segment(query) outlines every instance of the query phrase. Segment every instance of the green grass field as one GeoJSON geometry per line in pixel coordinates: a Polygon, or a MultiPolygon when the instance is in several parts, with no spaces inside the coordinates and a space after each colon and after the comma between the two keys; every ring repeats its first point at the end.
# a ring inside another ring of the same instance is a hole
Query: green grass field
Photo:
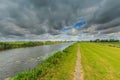
{"type": "Polygon", "coordinates": [[[101,45],[113,47],[120,48],[120,42],[103,42],[105,43],[100,43],[101,45]]]}
{"type": "MultiPolygon", "coordinates": [[[[109,46],[109,44],[115,45],[112,43],[91,43],[87,42],[89,43],[80,43],[81,56],[83,69],[84,73],[84,76],[85,80],[120,80],[120,48],[114,47],[109,46]]],[[[118,44],[119,46],[119,43],[118,44]]]]}

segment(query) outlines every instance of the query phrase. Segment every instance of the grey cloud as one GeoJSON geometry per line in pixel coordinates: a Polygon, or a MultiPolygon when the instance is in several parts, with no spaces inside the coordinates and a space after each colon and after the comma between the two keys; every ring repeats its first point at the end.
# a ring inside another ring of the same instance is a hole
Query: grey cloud
{"type": "Polygon", "coordinates": [[[100,6],[95,17],[96,17],[95,22],[100,23],[106,23],[111,21],[119,17],[120,17],[119,13],[120,15],[120,7],[119,9],[120,5],[120,1],[116,0],[104,0],[104,3],[100,5],[100,6]]]}
{"type": "Polygon", "coordinates": [[[81,29],[84,30],[85,33],[88,33],[92,35],[93,33],[93,35],[97,34],[95,35],[99,34],[99,36],[104,36],[105,34],[109,34],[116,33],[120,31],[120,21],[119,23],[120,19],[120,7],[119,9],[120,5],[120,1],[116,0],[112,1],[114,0],[102,0],[100,4],[98,4],[98,8],[94,13],[93,19],[92,17],[89,21],[89,24],[85,27],[81,29]],[[95,31],[90,32],[92,31],[88,30],[90,28],[91,30],[93,25],[97,25],[96,26],[94,30],[95,31]]]}
{"type": "Polygon", "coordinates": [[[104,30],[101,31],[101,34],[109,34],[116,33],[120,32],[120,26],[116,26],[118,27],[115,27],[104,30]]]}
{"type": "Polygon", "coordinates": [[[60,35],[58,34],[65,35],[61,33],[60,34],[60,30],[67,26],[68,27],[72,25],[77,21],[82,18],[82,19],[86,20],[88,24],[86,26],[79,29],[74,32],[71,31],[66,35],[70,36],[79,34],[79,32],[88,33],[92,35],[93,34],[97,34],[100,32],[98,31],[105,33],[111,33],[116,31],[116,29],[113,30],[113,27],[117,27],[117,31],[119,28],[119,17],[120,11],[119,7],[120,1],[116,0],[112,1],[114,0],[78,0],[1,0],[0,3],[0,29],[1,37],[5,37],[12,36],[18,38],[28,38],[32,36],[30,35],[35,35],[36,37],[45,34],[50,34],[51,36],[60,35]],[[93,25],[97,25],[93,32],[92,30],[91,32],[92,27],[91,26],[93,25]],[[112,29],[109,31],[110,27],[112,29]]]}
{"type": "Polygon", "coordinates": [[[103,30],[113,28],[118,27],[120,24],[119,20],[120,22],[120,18],[118,16],[118,18],[112,21],[102,24],[98,25],[99,26],[95,29],[98,30],[103,30]]]}

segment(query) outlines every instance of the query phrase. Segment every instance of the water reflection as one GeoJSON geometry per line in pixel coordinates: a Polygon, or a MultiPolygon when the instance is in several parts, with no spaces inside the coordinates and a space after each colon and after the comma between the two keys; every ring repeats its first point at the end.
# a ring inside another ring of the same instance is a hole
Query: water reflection
{"type": "Polygon", "coordinates": [[[42,62],[40,61],[46,60],[44,59],[48,57],[48,56],[53,54],[54,52],[62,50],[68,46],[72,44],[73,43],[63,43],[65,44],[61,44],[47,45],[34,47],[26,48],[14,49],[5,51],[1,51],[0,54],[0,80],[3,80],[8,77],[11,77],[23,71],[26,71],[32,69],[36,66],[42,62]]]}

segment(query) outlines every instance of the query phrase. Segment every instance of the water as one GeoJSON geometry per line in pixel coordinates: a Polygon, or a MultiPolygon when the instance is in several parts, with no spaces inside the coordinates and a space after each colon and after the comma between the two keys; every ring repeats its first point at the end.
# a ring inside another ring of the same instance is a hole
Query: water
{"type": "Polygon", "coordinates": [[[34,68],[49,56],[56,52],[57,51],[63,50],[64,49],[73,43],[63,43],[65,44],[61,44],[47,45],[39,46],[35,47],[23,48],[15,49],[3,51],[0,52],[0,80],[4,80],[5,78],[12,77],[21,72],[30,70],[34,68]]]}

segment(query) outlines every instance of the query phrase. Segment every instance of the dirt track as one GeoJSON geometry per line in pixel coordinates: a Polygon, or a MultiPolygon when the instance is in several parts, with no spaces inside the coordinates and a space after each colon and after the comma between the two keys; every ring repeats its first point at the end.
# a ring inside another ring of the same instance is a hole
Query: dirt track
{"type": "Polygon", "coordinates": [[[83,72],[81,63],[81,59],[80,50],[80,46],[78,45],[77,57],[75,70],[74,79],[75,80],[84,80],[83,72]]]}

